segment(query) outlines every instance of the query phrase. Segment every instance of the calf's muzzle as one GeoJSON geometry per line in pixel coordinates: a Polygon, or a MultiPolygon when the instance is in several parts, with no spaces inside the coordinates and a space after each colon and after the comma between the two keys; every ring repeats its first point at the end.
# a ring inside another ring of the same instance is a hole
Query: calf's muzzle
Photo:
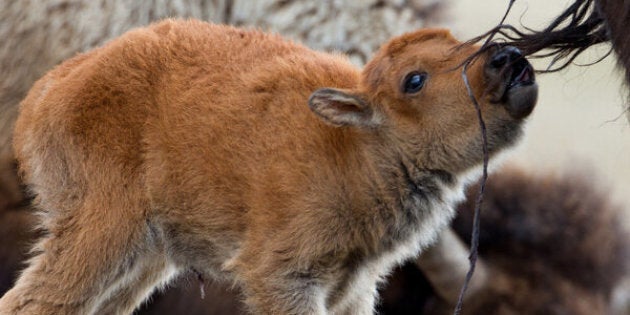
{"type": "Polygon", "coordinates": [[[533,110],[537,100],[538,88],[535,79],[534,69],[520,51],[520,50],[512,46],[504,46],[495,49],[492,52],[485,65],[485,73],[490,85],[491,100],[496,103],[501,103],[513,119],[521,119],[527,117],[533,110]]]}

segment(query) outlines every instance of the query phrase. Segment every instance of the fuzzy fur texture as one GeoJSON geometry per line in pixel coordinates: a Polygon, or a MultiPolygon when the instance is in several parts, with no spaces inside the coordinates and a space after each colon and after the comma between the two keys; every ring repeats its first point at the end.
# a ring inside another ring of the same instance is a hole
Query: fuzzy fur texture
{"type": "MultiPolygon", "coordinates": [[[[605,191],[599,191],[596,185],[597,181],[591,175],[539,176],[528,175],[523,171],[512,171],[493,180],[489,198],[492,202],[487,205],[486,221],[489,228],[481,236],[481,241],[498,252],[510,252],[513,257],[525,258],[536,252],[542,252],[549,265],[556,266],[557,272],[583,286],[608,293],[624,272],[625,264],[629,260],[626,244],[628,237],[624,237],[623,223],[620,218],[622,210],[608,199],[605,191]],[[569,258],[572,254],[586,258],[577,262],[569,258]],[[608,270],[608,273],[587,272],[590,270],[608,270]],[[557,244],[551,243],[555,239],[565,240],[557,244]],[[517,243],[518,237],[529,241],[517,243]]],[[[469,202],[461,206],[461,215],[454,225],[461,234],[466,235],[470,227],[467,223],[473,205],[469,202]]]]}
{"type": "Polygon", "coordinates": [[[430,0],[413,0],[409,1],[389,0],[366,0],[357,5],[347,1],[328,1],[325,6],[312,1],[251,0],[160,0],[142,1],[120,0],[48,0],[43,2],[33,1],[2,1],[0,13],[0,66],[3,78],[0,82],[0,204],[18,202],[24,198],[19,188],[18,179],[13,169],[14,157],[11,147],[12,132],[18,105],[35,81],[54,66],[78,53],[87,51],[135,27],[147,25],[151,22],[170,17],[194,18],[221,23],[233,24],[271,30],[305,43],[315,49],[348,53],[355,63],[363,65],[381,43],[393,36],[425,26],[432,21],[441,20],[441,11],[446,5],[446,1],[430,0]]]}
{"type": "MultiPolygon", "coordinates": [[[[469,314],[495,313],[499,309],[501,314],[622,314],[613,312],[615,305],[612,300],[614,291],[628,275],[630,258],[630,234],[623,228],[623,210],[611,202],[606,193],[595,188],[593,176],[580,174],[538,177],[514,170],[490,182],[482,224],[485,228],[480,235],[481,250],[480,255],[492,263],[494,281],[480,295],[487,295],[469,299],[469,314]],[[492,298],[498,296],[504,299],[492,298]]],[[[469,201],[461,207],[459,215],[453,226],[464,239],[469,241],[473,204],[469,201]]]]}
{"type": "MultiPolygon", "coordinates": [[[[46,234],[34,248],[36,253],[13,289],[0,299],[0,313],[21,314],[129,313],[153,290],[183,271],[195,270],[207,277],[230,281],[242,288],[250,311],[264,314],[372,314],[379,280],[396,264],[419,253],[454,216],[453,203],[463,197],[463,175],[479,165],[482,159],[476,116],[456,67],[477,48],[461,46],[446,30],[425,30],[406,34],[387,42],[361,72],[343,56],[316,52],[273,35],[195,21],[169,20],[128,33],[104,46],[68,60],[38,81],[21,105],[13,143],[24,177],[36,196],[46,234]],[[410,73],[427,73],[426,86],[417,94],[404,93],[401,86],[410,73]]],[[[490,63],[493,54],[487,53],[468,70],[473,91],[482,104],[492,154],[512,144],[520,134],[521,117],[513,118],[506,109],[519,98],[491,104],[492,92],[510,83],[511,63],[490,63]]],[[[511,88],[530,100],[537,90],[530,85],[511,88]]]]}
{"type": "MultiPolygon", "coordinates": [[[[622,212],[608,198],[606,193],[595,188],[592,177],[583,175],[559,176],[536,176],[514,169],[495,171],[488,183],[482,215],[483,231],[481,259],[493,266],[492,274],[498,274],[503,283],[524,284],[517,290],[496,289],[493,285],[471,300],[474,304],[466,304],[464,311],[469,314],[511,314],[515,307],[525,307],[549,314],[558,314],[579,308],[577,314],[625,315],[628,295],[620,295],[620,305],[616,308],[611,295],[627,273],[628,252],[630,248],[628,232],[623,230],[618,219],[622,212]],[[574,290],[590,296],[580,306],[574,297],[574,290]],[[560,222],[564,228],[557,228],[560,222]],[[548,284],[542,288],[539,283],[548,284]],[[553,299],[540,297],[553,296],[553,299]]],[[[224,285],[207,281],[205,299],[201,299],[196,277],[192,274],[157,296],[135,313],[143,315],[156,314],[224,315],[243,314],[244,306],[240,303],[238,290],[227,290],[224,285]]],[[[409,262],[396,270],[381,290],[381,301],[378,307],[379,314],[407,315],[450,313],[452,308],[445,306],[432,288],[431,284],[413,262],[409,262]]],[[[7,212],[21,214],[21,219],[14,214],[0,218],[3,242],[0,246],[0,260],[5,268],[0,271],[0,290],[7,290],[12,283],[29,244],[36,235],[28,232],[34,222],[25,212],[7,212]]],[[[466,240],[470,235],[470,223],[476,188],[472,186],[468,191],[469,200],[460,206],[454,225],[458,234],[466,240]]]]}

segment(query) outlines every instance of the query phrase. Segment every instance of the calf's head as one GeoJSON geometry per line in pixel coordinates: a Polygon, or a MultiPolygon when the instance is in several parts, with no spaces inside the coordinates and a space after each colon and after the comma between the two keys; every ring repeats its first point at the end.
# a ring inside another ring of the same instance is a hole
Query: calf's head
{"type": "MultiPolygon", "coordinates": [[[[445,30],[421,30],[392,39],[381,48],[363,70],[360,84],[356,88],[343,90],[330,88],[320,89],[313,93],[309,101],[310,108],[325,121],[335,126],[348,126],[373,132],[388,145],[423,168],[458,173],[479,163],[482,158],[482,144],[477,113],[462,77],[462,63],[477,51],[478,47],[461,44],[445,30]]],[[[466,71],[470,89],[478,101],[487,129],[488,149],[491,154],[511,143],[519,136],[522,120],[530,114],[536,102],[537,88],[532,67],[515,47],[497,45],[480,54],[468,67],[466,71]]]]}

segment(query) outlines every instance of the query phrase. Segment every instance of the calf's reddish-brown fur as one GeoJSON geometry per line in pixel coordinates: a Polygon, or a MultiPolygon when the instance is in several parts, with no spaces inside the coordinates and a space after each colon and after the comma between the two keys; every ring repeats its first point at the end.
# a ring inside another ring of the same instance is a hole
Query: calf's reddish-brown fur
{"type": "MultiPolygon", "coordinates": [[[[468,46],[455,50],[459,43],[444,30],[425,30],[400,36],[385,44],[361,73],[343,57],[315,52],[272,35],[198,22],[170,20],[128,33],[98,49],[68,60],[37,82],[21,105],[14,138],[14,147],[27,183],[36,194],[46,234],[34,248],[35,254],[13,289],[0,299],[0,314],[102,314],[131,312],[153,289],[186,269],[211,277],[231,281],[243,289],[247,305],[253,312],[268,314],[372,313],[378,281],[397,263],[420,252],[453,217],[452,202],[461,198],[463,181],[481,162],[481,144],[476,114],[456,67],[476,49],[468,46]],[[410,75],[422,73],[425,80],[419,91],[407,89],[410,75]]],[[[488,143],[491,154],[511,144],[519,136],[522,119],[534,106],[536,91],[534,81],[520,80],[516,72],[530,73],[527,67],[512,68],[505,51],[486,53],[471,66],[468,75],[488,126],[488,143]]]]}

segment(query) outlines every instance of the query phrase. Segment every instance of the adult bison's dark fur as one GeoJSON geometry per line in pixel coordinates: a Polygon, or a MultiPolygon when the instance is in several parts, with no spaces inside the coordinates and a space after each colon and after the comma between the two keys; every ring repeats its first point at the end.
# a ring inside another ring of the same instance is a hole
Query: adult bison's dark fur
{"type": "Polygon", "coordinates": [[[608,30],[608,35],[619,58],[620,63],[624,66],[626,75],[626,80],[630,85],[630,33],[628,32],[630,29],[630,1],[626,0],[598,0],[599,8],[598,13],[605,19],[608,30]]]}
{"type": "MultiPolygon", "coordinates": [[[[610,302],[612,292],[627,273],[629,259],[628,234],[623,227],[620,209],[611,203],[604,191],[595,189],[597,183],[585,176],[537,177],[514,170],[489,179],[481,214],[481,225],[479,254],[488,271],[488,279],[478,292],[468,299],[463,314],[613,314],[610,302]]],[[[461,206],[453,227],[458,235],[469,242],[476,189],[473,187],[465,204],[461,206]]]]}
{"type": "MultiPolygon", "coordinates": [[[[489,273],[488,281],[466,301],[464,314],[610,314],[610,295],[624,274],[628,259],[627,234],[621,228],[619,217],[621,211],[608,200],[607,195],[594,189],[594,184],[584,177],[535,177],[516,171],[494,174],[488,183],[482,214],[480,256],[489,273]]],[[[396,270],[382,291],[381,314],[447,314],[452,312],[452,306],[436,293],[435,287],[412,262],[396,270]]],[[[239,314],[238,293],[210,284],[205,285],[206,297],[202,301],[195,276],[191,275],[177,287],[169,289],[142,308],[137,314],[239,314]]],[[[34,221],[27,211],[6,210],[0,218],[0,285],[0,296],[9,286],[34,234],[29,230],[34,221]]],[[[474,197],[459,208],[460,214],[453,227],[457,234],[465,240],[469,238],[474,197]]],[[[469,196],[473,197],[476,190],[472,187],[469,196]]]]}

